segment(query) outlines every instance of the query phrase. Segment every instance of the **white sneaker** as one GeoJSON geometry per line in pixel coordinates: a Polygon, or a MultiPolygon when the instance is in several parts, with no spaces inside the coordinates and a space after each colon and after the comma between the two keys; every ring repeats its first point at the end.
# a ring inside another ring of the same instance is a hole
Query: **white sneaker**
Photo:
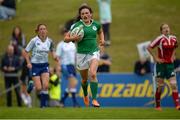
{"type": "Polygon", "coordinates": [[[28,101],[25,94],[23,93],[22,92],[21,97],[25,105],[29,104],[28,103],[28,101]]]}
{"type": "Polygon", "coordinates": [[[27,98],[28,102],[27,107],[30,108],[32,107],[32,100],[30,95],[28,95],[27,98]]]}

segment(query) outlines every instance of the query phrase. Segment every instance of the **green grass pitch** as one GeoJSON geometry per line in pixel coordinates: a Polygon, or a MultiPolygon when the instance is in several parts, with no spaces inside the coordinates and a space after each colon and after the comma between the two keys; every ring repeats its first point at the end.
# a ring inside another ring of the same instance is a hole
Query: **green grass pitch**
{"type": "Polygon", "coordinates": [[[42,109],[38,108],[29,108],[31,109],[25,108],[16,108],[18,107],[11,108],[1,107],[0,110],[0,119],[180,119],[180,115],[179,113],[180,111],[178,111],[173,108],[165,108],[161,111],[156,111],[152,108],[46,108],[42,109]]]}

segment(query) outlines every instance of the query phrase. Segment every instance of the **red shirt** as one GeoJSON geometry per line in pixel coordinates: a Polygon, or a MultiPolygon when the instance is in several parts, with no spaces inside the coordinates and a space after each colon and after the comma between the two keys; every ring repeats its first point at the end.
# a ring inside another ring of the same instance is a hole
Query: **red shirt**
{"type": "Polygon", "coordinates": [[[153,48],[157,46],[158,48],[158,57],[163,60],[164,60],[164,63],[171,63],[173,62],[172,57],[173,52],[177,46],[178,46],[176,37],[172,35],[169,35],[169,37],[166,36],[162,34],[163,35],[158,36],[156,39],[151,42],[150,47],[153,48]]]}

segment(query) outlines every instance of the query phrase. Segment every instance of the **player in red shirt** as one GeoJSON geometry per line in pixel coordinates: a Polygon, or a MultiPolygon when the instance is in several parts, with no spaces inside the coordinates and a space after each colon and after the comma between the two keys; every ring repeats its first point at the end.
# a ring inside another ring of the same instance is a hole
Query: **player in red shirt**
{"type": "Polygon", "coordinates": [[[153,72],[155,72],[156,80],[157,87],[155,95],[156,109],[157,110],[162,110],[160,104],[160,99],[162,91],[162,89],[164,85],[164,79],[168,79],[170,83],[172,90],[172,96],[177,110],[180,110],[179,99],[178,97],[177,82],[174,69],[174,64],[175,50],[178,46],[177,40],[175,36],[171,35],[170,34],[170,29],[168,25],[169,24],[163,24],[160,26],[160,30],[162,34],[159,36],[154,40],[151,43],[147,48],[149,52],[153,57],[154,60],[156,64],[156,70],[153,72]],[[153,51],[154,47],[155,49],[157,46],[158,51],[158,55],[156,55],[153,51]]]}

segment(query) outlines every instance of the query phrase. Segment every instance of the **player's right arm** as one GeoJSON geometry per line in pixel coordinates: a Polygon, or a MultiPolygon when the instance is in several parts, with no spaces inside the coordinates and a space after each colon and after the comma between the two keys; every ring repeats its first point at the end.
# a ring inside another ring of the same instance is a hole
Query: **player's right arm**
{"type": "Polygon", "coordinates": [[[76,25],[74,24],[72,25],[71,26],[69,32],[66,33],[64,37],[64,42],[68,42],[67,43],[72,41],[76,41],[75,42],[79,40],[80,38],[80,36],[76,35],[76,34],[72,36],[70,35],[72,30],[74,29],[76,25]]]}
{"type": "Polygon", "coordinates": [[[152,49],[149,45],[147,48],[148,52],[152,55],[154,61],[158,63],[162,63],[163,61],[157,57],[157,56],[153,51],[153,47],[152,49]]]}
{"type": "Polygon", "coordinates": [[[29,52],[32,50],[35,45],[35,41],[33,38],[28,44],[24,50],[23,49],[22,54],[25,59],[27,63],[27,66],[30,70],[32,68],[32,64],[31,64],[29,52]]]}
{"type": "Polygon", "coordinates": [[[158,37],[149,44],[151,45],[148,45],[147,49],[148,51],[152,56],[155,62],[159,63],[163,63],[163,60],[158,57],[153,51],[154,48],[159,44],[161,37],[160,35],[159,37],[158,37]]]}
{"type": "Polygon", "coordinates": [[[68,42],[66,43],[73,41],[77,42],[78,41],[80,40],[80,36],[76,35],[72,36],[70,36],[70,30],[66,35],[65,33],[64,42],[68,42]]]}
{"type": "Polygon", "coordinates": [[[27,63],[27,66],[30,70],[32,67],[32,65],[30,60],[30,56],[28,52],[24,49],[22,50],[22,54],[25,59],[27,63]]]}

